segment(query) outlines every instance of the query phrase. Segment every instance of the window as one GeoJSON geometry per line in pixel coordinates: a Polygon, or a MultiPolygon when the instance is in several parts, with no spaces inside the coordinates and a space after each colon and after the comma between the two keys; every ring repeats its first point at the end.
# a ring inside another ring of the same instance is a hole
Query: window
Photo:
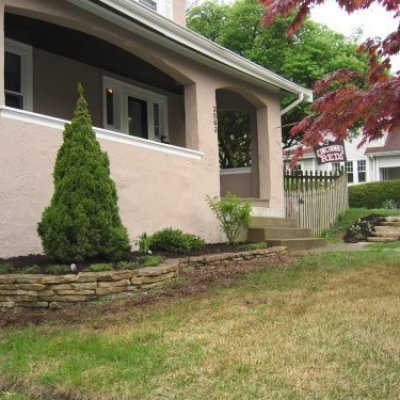
{"type": "Polygon", "coordinates": [[[24,44],[9,39],[5,39],[4,69],[4,79],[5,101],[6,106],[27,110],[32,110],[32,48],[24,44]]]}
{"type": "Polygon", "coordinates": [[[357,162],[358,178],[358,182],[365,182],[366,180],[366,161],[364,160],[358,160],[357,162]]]}
{"type": "Polygon", "coordinates": [[[161,142],[168,143],[167,97],[159,94],[112,78],[104,77],[103,80],[104,126],[109,129],[115,130],[133,136],[161,142]]]}
{"type": "Polygon", "coordinates": [[[139,2],[138,3],[143,5],[157,12],[167,18],[172,19],[172,0],[135,0],[139,2]]]}
{"type": "Polygon", "coordinates": [[[347,173],[348,179],[348,183],[352,183],[354,182],[353,169],[353,162],[351,161],[346,161],[345,164],[345,169],[347,173]]]}

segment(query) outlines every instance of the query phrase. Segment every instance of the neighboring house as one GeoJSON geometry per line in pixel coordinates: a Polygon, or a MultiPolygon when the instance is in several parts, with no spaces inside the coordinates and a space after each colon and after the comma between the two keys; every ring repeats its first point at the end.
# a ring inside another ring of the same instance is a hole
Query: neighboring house
{"type": "MultiPolygon", "coordinates": [[[[337,170],[339,168],[344,167],[347,173],[349,185],[378,181],[396,179],[400,179],[400,132],[394,132],[384,135],[381,139],[359,146],[361,138],[345,141],[345,145],[347,161],[343,163],[333,163],[318,165],[313,149],[307,148],[302,159],[298,163],[295,169],[306,171],[328,172],[337,170]]],[[[290,154],[286,151],[284,156],[286,169],[289,163],[290,154]]]]}
{"type": "Polygon", "coordinates": [[[170,226],[198,234],[210,242],[222,240],[217,222],[205,202],[206,195],[219,195],[229,189],[245,196],[263,200],[263,204],[271,215],[283,216],[283,163],[281,155],[280,97],[283,93],[292,95],[294,99],[311,99],[311,92],[242,58],[185,28],[185,4],[182,0],[9,0],[0,0],[1,23],[0,54],[1,83],[0,94],[0,258],[42,252],[41,243],[36,231],[43,210],[49,204],[53,191],[52,175],[57,151],[62,142],[62,133],[65,121],[71,119],[77,97],[77,82],[83,83],[99,142],[109,155],[112,176],[117,186],[121,216],[133,243],[144,230],[149,233],[170,226]],[[252,130],[252,170],[244,176],[220,177],[216,115],[219,110],[246,110],[250,115],[252,130]],[[237,188],[245,184],[247,192],[243,193],[237,188]]]}

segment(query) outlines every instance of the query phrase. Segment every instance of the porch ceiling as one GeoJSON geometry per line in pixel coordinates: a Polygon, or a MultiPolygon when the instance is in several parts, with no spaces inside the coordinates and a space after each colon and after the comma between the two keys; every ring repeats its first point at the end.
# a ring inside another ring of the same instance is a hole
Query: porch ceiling
{"type": "Polygon", "coordinates": [[[39,20],[6,13],[5,18],[5,37],[28,44],[34,47],[72,59],[107,71],[134,80],[178,94],[183,95],[183,86],[157,68],[132,54],[107,42],[87,34],[39,20]]]}

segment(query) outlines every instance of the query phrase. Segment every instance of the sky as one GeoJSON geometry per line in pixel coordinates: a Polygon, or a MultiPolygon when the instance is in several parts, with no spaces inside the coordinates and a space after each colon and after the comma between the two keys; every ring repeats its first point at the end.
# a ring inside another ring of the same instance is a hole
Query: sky
{"type": "MultiPolygon", "coordinates": [[[[386,37],[391,32],[396,30],[399,22],[393,19],[393,15],[384,10],[381,6],[374,4],[367,10],[355,12],[350,15],[340,9],[336,2],[332,0],[328,0],[325,4],[314,8],[311,12],[311,18],[315,21],[326,25],[331,29],[348,36],[355,32],[358,28],[362,28],[363,33],[361,37],[361,42],[369,37],[374,37],[378,36],[382,38],[386,37]]],[[[396,71],[400,69],[400,56],[392,57],[392,70],[396,71]]]]}

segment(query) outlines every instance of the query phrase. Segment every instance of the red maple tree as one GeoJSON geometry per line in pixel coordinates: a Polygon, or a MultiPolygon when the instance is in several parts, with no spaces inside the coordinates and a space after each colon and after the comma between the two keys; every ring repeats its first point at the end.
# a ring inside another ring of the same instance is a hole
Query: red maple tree
{"type": "MultiPolygon", "coordinates": [[[[359,51],[367,53],[369,60],[369,69],[365,79],[364,88],[358,87],[355,82],[358,74],[348,69],[341,69],[325,77],[316,83],[314,90],[318,97],[311,105],[313,113],[306,117],[290,130],[292,135],[304,134],[302,142],[303,146],[309,146],[313,147],[321,141],[324,133],[329,132],[339,140],[345,139],[348,134],[348,130],[356,124],[361,122],[362,144],[381,137],[385,131],[392,131],[400,126],[400,71],[390,74],[391,62],[389,57],[400,52],[400,23],[396,32],[391,33],[384,39],[369,39],[359,47],[359,51]]],[[[295,17],[287,32],[289,36],[294,34],[308,15],[312,6],[323,4],[326,0],[260,0],[266,8],[264,16],[264,23],[268,26],[278,17],[295,13],[295,17]]],[[[355,11],[369,8],[373,3],[378,3],[389,12],[393,13],[393,18],[400,19],[400,0],[336,0],[339,6],[344,9],[350,14],[355,11]]],[[[298,159],[302,154],[302,146],[297,151],[294,158],[298,159]]]]}

